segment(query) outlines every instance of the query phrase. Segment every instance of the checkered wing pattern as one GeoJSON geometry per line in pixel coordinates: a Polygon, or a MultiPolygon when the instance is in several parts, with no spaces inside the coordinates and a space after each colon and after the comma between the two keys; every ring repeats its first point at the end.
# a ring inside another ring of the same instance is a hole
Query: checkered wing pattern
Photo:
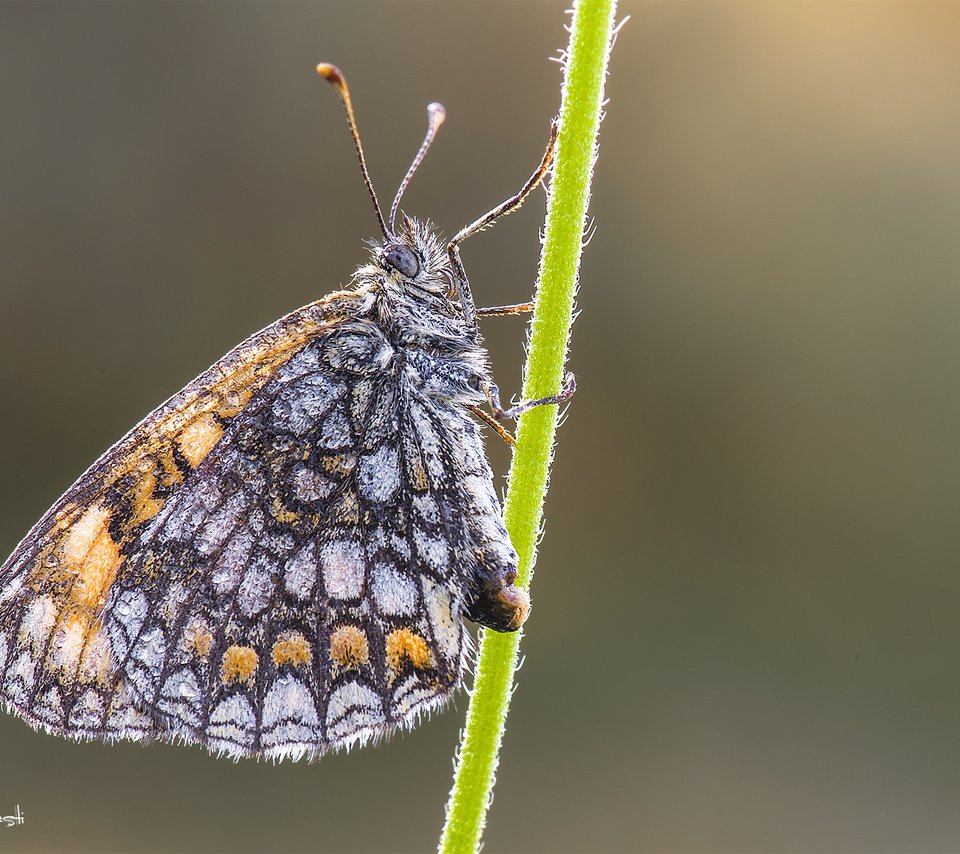
{"type": "Polygon", "coordinates": [[[361,291],[337,294],[286,317],[241,345],[154,413],[96,462],[32,530],[0,571],[0,699],[35,726],[76,738],[185,740],[232,756],[297,757],[361,743],[408,724],[447,698],[460,682],[469,640],[461,619],[483,595],[484,580],[496,576],[495,591],[515,574],[516,558],[507,536],[477,428],[460,402],[436,391],[431,372],[444,376],[445,366],[425,353],[411,369],[378,324],[365,319],[371,300],[361,291]]]}

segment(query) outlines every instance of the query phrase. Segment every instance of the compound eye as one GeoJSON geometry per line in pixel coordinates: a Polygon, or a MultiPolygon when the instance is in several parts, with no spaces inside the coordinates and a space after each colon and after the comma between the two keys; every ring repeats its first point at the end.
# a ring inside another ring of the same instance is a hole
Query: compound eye
{"type": "Polygon", "coordinates": [[[415,253],[408,247],[402,244],[392,244],[385,247],[383,257],[385,262],[396,270],[403,276],[407,278],[414,278],[420,271],[419,261],[415,253]]]}

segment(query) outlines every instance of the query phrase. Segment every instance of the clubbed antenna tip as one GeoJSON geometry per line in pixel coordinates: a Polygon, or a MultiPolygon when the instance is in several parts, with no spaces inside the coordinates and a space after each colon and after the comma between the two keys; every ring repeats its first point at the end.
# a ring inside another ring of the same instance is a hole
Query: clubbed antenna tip
{"type": "Polygon", "coordinates": [[[390,239],[390,233],[382,213],[367,167],[345,76],[337,67],[329,63],[319,63],[316,69],[318,74],[332,84],[340,97],[346,111],[348,123],[354,142],[363,179],[374,206],[376,216],[382,232],[386,239],[390,239]]]}

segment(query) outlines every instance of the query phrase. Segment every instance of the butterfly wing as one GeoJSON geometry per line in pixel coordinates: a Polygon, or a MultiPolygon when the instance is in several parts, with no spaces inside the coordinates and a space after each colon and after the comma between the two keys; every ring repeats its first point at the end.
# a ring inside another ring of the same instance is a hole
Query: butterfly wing
{"type": "MultiPolygon", "coordinates": [[[[350,323],[317,338],[295,356],[247,407],[230,436],[219,444],[204,464],[212,471],[233,473],[231,480],[213,477],[156,520],[132,567],[117,584],[105,618],[109,639],[130,691],[141,706],[158,711],[166,735],[203,743],[216,752],[274,758],[313,755],[383,735],[445,700],[460,682],[466,647],[462,621],[464,584],[450,532],[463,530],[464,509],[457,510],[452,525],[439,514],[439,480],[430,478],[419,452],[418,431],[405,404],[403,375],[390,368],[394,350],[375,325],[350,323]],[[150,586],[155,567],[163,567],[162,584],[150,586]]],[[[450,441],[445,443],[444,472],[449,477],[450,441]]]]}
{"type": "Polygon", "coordinates": [[[509,546],[476,427],[458,407],[444,406],[408,382],[378,326],[357,320],[362,294],[340,294],[294,313],[241,345],[149,417],[95,463],[31,531],[0,571],[0,698],[35,726],[78,738],[184,739],[230,755],[299,756],[364,741],[414,720],[449,696],[461,678],[468,640],[461,620],[477,563],[509,546]]]}
{"type": "Polygon", "coordinates": [[[137,548],[144,529],[174,497],[197,481],[195,470],[270,376],[308,341],[347,310],[335,297],[327,304],[313,304],[291,314],[244,342],[140,423],[90,467],[31,530],[0,570],[0,697],[32,723],[56,731],[84,733],[87,719],[75,701],[82,693],[90,704],[108,699],[145,734],[153,730],[149,720],[135,712],[122,685],[108,689],[115,667],[101,618],[111,587],[137,548]],[[96,698],[84,686],[95,685],[96,698]]]}

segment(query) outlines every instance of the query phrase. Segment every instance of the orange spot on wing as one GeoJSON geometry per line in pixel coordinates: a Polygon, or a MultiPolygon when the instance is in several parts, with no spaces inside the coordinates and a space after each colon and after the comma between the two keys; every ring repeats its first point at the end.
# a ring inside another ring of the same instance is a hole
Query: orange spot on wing
{"type": "Polygon", "coordinates": [[[181,452],[191,467],[196,468],[206,457],[223,435],[224,431],[212,413],[206,412],[200,415],[183,429],[178,438],[178,445],[181,452]]]}
{"type": "MultiPolygon", "coordinates": [[[[244,408],[252,395],[253,390],[252,386],[248,386],[229,393],[228,392],[226,399],[216,413],[223,418],[232,418],[239,414],[244,408]]],[[[251,373],[248,380],[252,381],[253,377],[251,373]]],[[[243,378],[240,377],[241,382],[243,378]]]]}
{"type": "Polygon", "coordinates": [[[435,666],[434,658],[424,638],[405,627],[393,630],[386,638],[386,655],[389,666],[395,672],[400,672],[405,660],[409,660],[417,670],[435,666]]]}
{"type": "Polygon", "coordinates": [[[156,475],[152,470],[143,475],[135,484],[131,498],[131,517],[127,524],[127,528],[131,529],[152,518],[162,509],[164,501],[153,497],[158,483],[156,475]]]}
{"type": "Polygon", "coordinates": [[[285,664],[289,664],[298,667],[308,666],[312,660],[312,652],[309,642],[300,632],[286,632],[279,635],[273,647],[272,656],[274,665],[278,667],[285,664]]]}
{"type": "Polygon", "coordinates": [[[350,625],[342,625],[330,634],[330,656],[336,664],[345,668],[355,668],[369,661],[369,650],[367,638],[364,632],[356,626],[350,625]]]}
{"type": "Polygon", "coordinates": [[[259,658],[256,652],[251,647],[235,645],[228,647],[223,656],[221,671],[221,682],[225,686],[235,682],[242,682],[252,686],[259,663],[259,658]]]}
{"type": "Polygon", "coordinates": [[[108,527],[111,514],[107,508],[94,504],[69,529],[63,541],[63,566],[76,577],[71,590],[71,597],[76,604],[94,610],[101,608],[123,560],[119,547],[111,536],[108,527]]]}

